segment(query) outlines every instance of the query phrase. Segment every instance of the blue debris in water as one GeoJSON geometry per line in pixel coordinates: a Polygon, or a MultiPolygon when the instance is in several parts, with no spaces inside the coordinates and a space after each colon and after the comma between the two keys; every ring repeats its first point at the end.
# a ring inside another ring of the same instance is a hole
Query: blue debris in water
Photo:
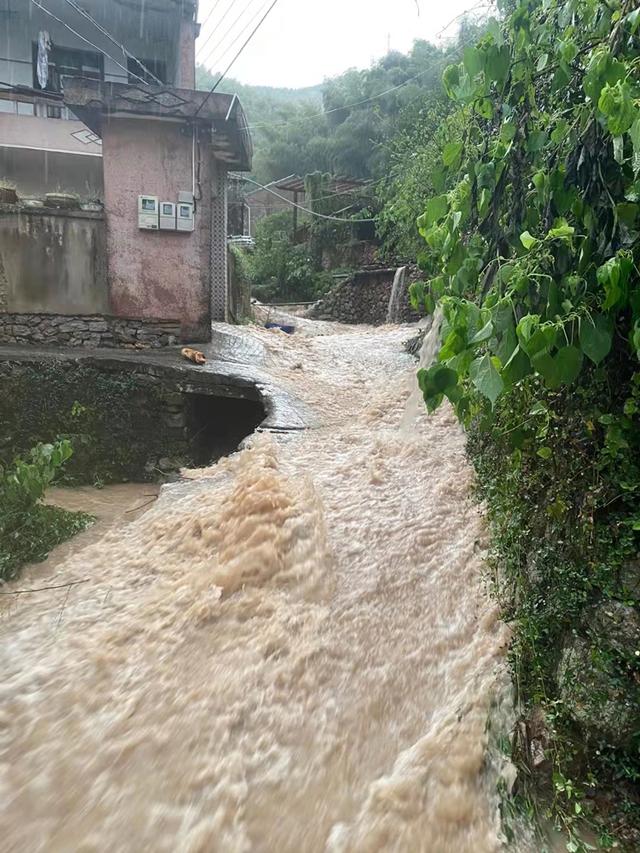
{"type": "Polygon", "coordinates": [[[271,322],[265,323],[265,328],[269,329],[274,328],[278,328],[284,332],[288,334],[293,334],[295,331],[295,326],[271,322]]]}

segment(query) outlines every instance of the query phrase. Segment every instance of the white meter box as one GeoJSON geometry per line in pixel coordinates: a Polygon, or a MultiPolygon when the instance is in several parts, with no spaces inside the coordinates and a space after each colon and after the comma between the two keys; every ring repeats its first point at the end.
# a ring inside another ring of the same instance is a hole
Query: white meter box
{"type": "Polygon", "coordinates": [[[161,230],[176,230],[176,203],[161,201],[160,204],[160,210],[159,221],[161,230]]]}
{"type": "Polygon", "coordinates": [[[149,195],[138,195],[138,225],[139,229],[154,230],[159,230],[159,212],[158,197],[149,195]]]}
{"type": "Polygon", "coordinates": [[[179,202],[177,206],[177,230],[185,232],[193,232],[194,228],[194,205],[191,203],[179,202]]]}

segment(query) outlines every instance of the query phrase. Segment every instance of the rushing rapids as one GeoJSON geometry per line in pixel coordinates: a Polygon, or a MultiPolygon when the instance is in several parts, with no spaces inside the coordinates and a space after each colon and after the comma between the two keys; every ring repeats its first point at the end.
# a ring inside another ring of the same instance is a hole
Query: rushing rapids
{"type": "Polygon", "coordinates": [[[482,558],[485,536],[481,516],[470,495],[472,475],[464,453],[464,440],[451,412],[443,408],[430,418],[421,410],[400,428],[416,365],[400,350],[407,329],[332,329],[324,336],[305,323],[301,335],[254,330],[267,349],[271,372],[318,416],[319,427],[285,435],[256,434],[238,453],[165,488],[149,512],[56,564],[45,579],[35,570],[17,585],[85,583],[36,595],[4,596],[1,630],[0,741],[1,846],[4,851],[332,851],[408,851],[488,853],[500,849],[494,780],[486,766],[486,722],[508,635],[483,589],[482,558]]]}

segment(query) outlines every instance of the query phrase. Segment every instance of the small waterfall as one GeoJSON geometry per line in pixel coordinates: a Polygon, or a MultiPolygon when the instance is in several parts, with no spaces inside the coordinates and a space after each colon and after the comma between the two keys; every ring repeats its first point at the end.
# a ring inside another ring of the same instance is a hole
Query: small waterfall
{"type": "Polygon", "coordinates": [[[386,322],[389,324],[401,322],[400,310],[402,306],[405,292],[406,266],[402,266],[397,268],[394,279],[388,306],[386,322]]]}
{"type": "MultiPolygon", "coordinates": [[[[443,318],[442,307],[438,305],[431,319],[431,325],[425,336],[420,349],[418,361],[420,369],[428,369],[435,361],[440,344],[440,334],[443,318]]],[[[405,410],[400,425],[400,430],[406,432],[414,426],[417,417],[424,406],[421,391],[414,373],[412,377],[411,393],[406,403],[405,410]]]]}

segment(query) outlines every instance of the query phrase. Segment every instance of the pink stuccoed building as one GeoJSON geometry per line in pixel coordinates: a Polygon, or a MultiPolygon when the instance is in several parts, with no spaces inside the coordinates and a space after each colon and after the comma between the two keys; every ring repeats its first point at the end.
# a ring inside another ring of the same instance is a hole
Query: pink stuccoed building
{"type": "MultiPolygon", "coordinates": [[[[112,44],[95,53],[69,44],[71,33],[39,8],[39,0],[2,0],[15,15],[6,17],[8,38],[0,50],[0,80],[6,85],[0,96],[0,176],[16,188],[18,199],[0,199],[0,310],[5,328],[29,328],[34,315],[52,315],[51,329],[58,328],[56,317],[102,316],[178,324],[182,341],[207,341],[211,335],[211,322],[231,320],[227,255],[227,170],[243,171],[251,169],[252,147],[245,116],[237,96],[195,91],[195,4],[190,0],[83,0],[82,8],[91,13],[92,22],[80,15],[73,27],[99,45],[100,21],[113,37],[122,37],[131,56],[125,56],[112,44]],[[77,209],[56,206],[57,195],[47,197],[43,208],[26,196],[48,193],[78,195],[77,209]],[[94,198],[100,205],[82,203],[94,198]]],[[[47,0],[47,9],[66,23],[74,6],[63,0],[47,0]]],[[[30,343],[14,334],[7,342],[30,343]]],[[[57,343],[53,331],[48,343],[57,343]]]]}
{"type": "Polygon", "coordinates": [[[211,320],[228,320],[227,241],[227,169],[250,170],[252,149],[245,116],[237,96],[166,87],[93,82],[78,79],[69,83],[64,101],[102,141],[106,227],[107,276],[111,309],[115,315],[181,319],[184,338],[207,340],[211,320]]]}

